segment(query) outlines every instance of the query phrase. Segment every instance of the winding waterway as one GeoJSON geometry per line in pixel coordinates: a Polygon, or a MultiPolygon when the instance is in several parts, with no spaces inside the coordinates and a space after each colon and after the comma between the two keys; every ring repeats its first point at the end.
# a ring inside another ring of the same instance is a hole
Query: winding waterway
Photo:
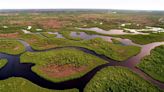
{"type": "MultiPolygon", "coordinates": [[[[164,83],[163,83],[152,78],[142,71],[140,69],[136,68],[136,66],[140,61],[140,59],[147,55],[149,55],[151,50],[157,46],[164,44],[164,42],[156,42],[145,45],[138,45],[134,43],[133,44],[129,39],[127,42],[129,44],[128,42],[130,41],[131,43],[131,44],[136,45],[142,47],[141,52],[137,55],[132,57],[127,60],[122,62],[118,62],[107,57],[103,55],[100,55],[91,50],[84,48],[80,47],[70,46],[54,48],[46,50],[37,51],[32,49],[29,44],[22,40],[18,40],[26,47],[26,51],[35,52],[40,52],[52,50],[56,49],[67,48],[74,48],[80,50],[98,57],[103,59],[109,62],[109,63],[102,65],[99,66],[95,68],[80,78],[75,79],[66,81],[65,82],[55,83],[47,80],[39,76],[32,71],[31,68],[31,67],[35,65],[31,63],[20,63],[20,55],[11,55],[0,53],[0,58],[6,58],[8,61],[7,65],[1,69],[0,70],[0,80],[2,80],[6,79],[10,77],[22,77],[29,80],[34,83],[40,86],[45,88],[61,90],[65,89],[76,88],[80,90],[80,92],[83,92],[83,90],[86,85],[93,77],[98,71],[105,67],[110,66],[121,66],[129,68],[131,70],[136,73],[143,78],[148,81],[162,89],[164,89],[164,83]]],[[[125,43],[126,41],[122,40],[122,43],[125,43]]]]}

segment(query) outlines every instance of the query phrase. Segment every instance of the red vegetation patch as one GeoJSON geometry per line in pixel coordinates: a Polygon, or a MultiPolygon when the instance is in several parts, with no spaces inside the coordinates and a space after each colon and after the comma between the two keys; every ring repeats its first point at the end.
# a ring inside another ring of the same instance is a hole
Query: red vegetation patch
{"type": "Polygon", "coordinates": [[[3,38],[18,38],[19,37],[19,33],[17,31],[16,33],[12,33],[4,34],[0,34],[0,37],[3,38]]]}
{"type": "Polygon", "coordinates": [[[77,73],[82,72],[86,70],[86,66],[84,66],[76,67],[70,64],[66,65],[49,65],[41,68],[42,71],[46,74],[51,77],[57,78],[70,76],[77,73]]]}
{"type": "Polygon", "coordinates": [[[62,27],[63,25],[63,23],[61,21],[57,20],[53,20],[55,19],[51,20],[44,20],[39,22],[40,25],[44,28],[52,28],[57,29],[62,27]]]}

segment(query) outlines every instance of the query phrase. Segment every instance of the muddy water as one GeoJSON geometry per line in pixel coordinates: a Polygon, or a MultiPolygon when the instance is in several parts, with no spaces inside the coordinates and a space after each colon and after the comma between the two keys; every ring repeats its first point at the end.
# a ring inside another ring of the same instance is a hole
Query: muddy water
{"type": "MultiPolygon", "coordinates": [[[[142,48],[141,52],[137,55],[132,57],[127,60],[122,62],[118,62],[107,57],[103,55],[100,55],[92,51],[85,48],[70,46],[66,47],[62,47],[45,50],[42,51],[54,50],[53,49],[69,48],[73,48],[78,49],[85,52],[96,56],[105,60],[109,62],[109,63],[102,65],[101,65],[97,67],[80,78],[75,79],[59,83],[55,83],[47,80],[37,75],[33,72],[31,71],[31,67],[35,64],[27,63],[20,63],[20,55],[15,55],[17,56],[5,54],[0,53],[0,58],[4,58],[8,59],[8,62],[6,66],[0,70],[0,80],[7,79],[7,78],[15,76],[16,77],[22,77],[27,79],[36,84],[45,88],[62,90],[64,89],[77,88],[81,91],[79,92],[83,92],[83,89],[90,80],[96,73],[97,72],[103,68],[109,66],[121,66],[126,67],[130,69],[134,72],[140,75],[141,77],[155,85],[163,89],[164,89],[164,83],[157,81],[152,78],[139,69],[138,69],[134,66],[139,63],[141,58],[142,58],[145,56],[150,54],[150,51],[155,47],[164,44],[164,42],[157,42],[153,43],[145,45],[138,45],[142,47],[142,48]]],[[[21,40],[18,40],[26,47],[26,51],[35,52],[43,52],[41,51],[36,51],[31,48],[29,44],[21,40]]],[[[127,42],[129,42],[128,40],[127,42]]]]}
{"type": "Polygon", "coordinates": [[[135,66],[138,64],[139,64],[142,58],[148,55],[150,55],[151,50],[158,46],[163,45],[164,45],[164,42],[154,42],[156,43],[152,43],[145,45],[140,46],[142,47],[141,51],[138,55],[134,56],[123,62],[117,63],[117,65],[123,66],[129,68],[130,69],[139,75],[146,80],[147,80],[152,83],[163,89],[164,89],[164,83],[163,83],[159,81],[154,79],[142,71],[135,66]]]}
{"type": "Polygon", "coordinates": [[[91,28],[77,28],[77,29],[89,31],[92,31],[103,34],[107,34],[112,35],[112,34],[117,35],[123,35],[130,34],[134,35],[135,34],[139,34],[148,35],[148,33],[137,32],[136,30],[132,29],[131,28],[132,33],[123,32],[125,31],[123,30],[118,29],[114,29],[108,30],[110,31],[105,30],[95,27],[91,28]]]}
{"type": "Polygon", "coordinates": [[[86,40],[95,38],[99,37],[97,38],[101,38],[109,42],[112,42],[112,39],[115,39],[119,41],[124,45],[130,45],[141,46],[141,45],[134,43],[130,40],[129,39],[125,39],[114,37],[107,36],[95,35],[89,35],[84,32],[77,32],[79,33],[75,32],[71,32],[70,36],[75,37],[79,37],[86,40]]]}
{"type": "Polygon", "coordinates": [[[144,57],[150,54],[150,51],[156,47],[162,45],[164,45],[164,42],[156,42],[148,44],[144,45],[141,45],[141,49],[142,48],[139,54],[131,58],[124,62],[121,62],[121,64],[125,66],[130,66],[128,67],[133,66],[134,66],[138,64],[139,64],[140,60],[144,57]]]}

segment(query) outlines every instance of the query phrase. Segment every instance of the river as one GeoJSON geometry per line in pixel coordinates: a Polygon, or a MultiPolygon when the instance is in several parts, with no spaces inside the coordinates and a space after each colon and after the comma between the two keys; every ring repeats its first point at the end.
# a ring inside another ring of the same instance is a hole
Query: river
{"type": "MultiPolygon", "coordinates": [[[[98,57],[105,60],[109,62],[109,63],[102,65],[99,66],[95,68],[80,78],[75,79],[66,81],[65,82],[55,83],[47,80],[39,76],[32,71],[31,68],[31,67],[35,65],[31,63],[20,63],[20,55],[12,55],[1,53],[0,54],[0,58],[6,58],[8,61],[7,65],[1,69],[0,70],[0,80],[2,80],[6,79],[10,77],[22,77],[29,80],[34,83],[40,86],[45,88],[61,90],[66,89],[76,88],[80,90],[80,92],[83,92],[83,90],[86,85],[93,77],[99,70],[108,66],[121,66],[129,68],[131,70],[136,73],[143,78],[148,81],[162,89],[164,89],[164,83],[161,82],[154,79],[136,67],[136,66],[144,56],[149,55],[151,50],[156,47],[161,45],[164,44],[164,42],[156,42],[144,45],[139,45],[134,43],[130,40],[126,39],[121,39],[120,37],[120,41],[125,44],[128,45],[134,45],[139,46],[142,48],[140,53],[137,55],[132,57],[125,61],[119,62],[111,59],[103,55],[100,55],[93,51],[85,48],[72,46],[60,47],[50,49],[46,50],[37,51],[32,49],[28,43],[22,40],[18,40],[26,47],[26,51],[33,52],[40,52],[52,50],[56,49],[67,48],[74,48],[80,50],[98,57]]],[[[94,37],[98,37],[96,36],[91,37],[93,38],[94,37]]],[[[102,37],[103,36],[98,36],[100,37],[102,37]]],[[[86,35],[85,38],[87,38],[86,35]]],[[[110,37],[109,37],[110,39],[112,38],[110,37]]]]}

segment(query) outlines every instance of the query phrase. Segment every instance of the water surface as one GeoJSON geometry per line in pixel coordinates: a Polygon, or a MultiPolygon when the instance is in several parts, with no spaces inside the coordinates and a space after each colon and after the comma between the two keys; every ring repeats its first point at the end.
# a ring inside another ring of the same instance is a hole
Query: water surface
{"type": "MultiPolygon", "coordinates": [[[[6,58],[8,61],[7,65],[1,69],[0,70],[0,80],[2,80],[6,79],[10,77],[22,77],[29,80],[34,83],[40,86],[45,88],[61,90],[66,89],[76,88],[80,90],[80,92],[83,92],[83,90],[86,85],[93,77],[99,70],[108,66],[121,66],[129,68],[131,70],[136,73],[143,78],[148,81],[162,89],[164,89],[164,83],[163,83],[152,78],[148,75],[142,71],[140,69],[136,68],[136,63],[137,65],[140,61],[140,59],[147,55],[149,55],[151,50],[157,46],[164,44],[164,42],[156,42],[145,45],[138,45],[142,47],[142,48],[141,52],[137,55],[132,57],[125,61],[119,62],[111,59],[103,55],[100,55],[93,51],[85,48],[72,46],[61,47],[49,49],[48,50],[36,51],[31,48],[29,44],[24,41],[20,40],[19,41],[26,47],[26,51],[35,52],[40,52],[52,50],[66,48],[74,48],[93,55],[109,62],[109,63],[102,65],[99,66],[95,68],[91,71],[86,74],[80,78],[75,79],[66,81],[65,82],[57,83],[52,82],[41,77],[34,73],[31,69],[32,65],[33,66],[35,65],[31,63],[20,63],[20,55],[11,55],[0,53],[0,58],[6,58]]],[[[126,42],[129,43],[129,39],[128,41],[124,41],[126,44],[126,42]]],[[[87,39],[86,34],[85,36],[83,32],[82,36],[83,34],[87,39]]]]}

